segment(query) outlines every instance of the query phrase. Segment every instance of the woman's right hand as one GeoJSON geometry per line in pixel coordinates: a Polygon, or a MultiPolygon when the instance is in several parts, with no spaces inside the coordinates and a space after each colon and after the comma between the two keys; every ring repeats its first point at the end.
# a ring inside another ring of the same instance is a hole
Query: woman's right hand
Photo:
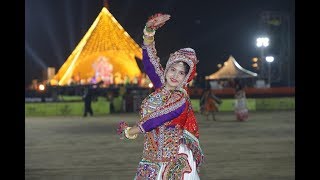
{"type": "Polygon", "coordinates": [[[117,130],[117,134],[119,135],[120,139],[124,139],[125,135],[124,133],[125,129],[129,126],[128,125],[125,121],[121,121],[118,123],[117,130]]]}
{"type": "Polygon", "coordinates": [[[147,27],[151,29],[156,30],[162,26],[170,19],[170,15],[168,14],[164,14],[158,13],[154,15],[149,18],[146,24],[147,27]]]}

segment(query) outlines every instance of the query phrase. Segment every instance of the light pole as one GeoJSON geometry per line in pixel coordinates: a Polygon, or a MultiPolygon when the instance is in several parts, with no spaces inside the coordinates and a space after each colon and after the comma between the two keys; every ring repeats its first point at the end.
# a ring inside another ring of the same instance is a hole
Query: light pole
{"type": "Polygon", "coordinates": [[[268,56],[267,55],[266,60],[268,63],[268,86],[271,87],[271,63],[274,61],[274,57],[272,56],[268,56]]]}
{"type": "Polygon", "coordinates": [[[261,48],[261,55],[260,59],[261,65],[261,70],[260,74],[262,75],[263,78],[265,75],[265,70],[263,62],[264,64],[264,47],[265,49],[268,45],[269,47],[269,38],[267,37],[258,37],[256,40],[256,46],[259,48],[261,48]]]}

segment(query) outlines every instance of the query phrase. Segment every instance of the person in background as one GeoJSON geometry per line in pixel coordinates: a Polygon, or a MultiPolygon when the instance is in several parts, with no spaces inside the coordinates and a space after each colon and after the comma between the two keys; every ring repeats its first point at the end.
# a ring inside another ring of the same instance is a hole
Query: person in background
{"type": "Polygon", "coordinates": [[[153,179],[162,180],[172,179],[199,180],[199,168],[203,162],[204,156],[199,143],[199,129],[189,96],[186,90],[188,83],[194,78],[196,71],[196,65],[198,62],[195,51],[190,48],[182,48],[171,54],[164,70],[162,67],[155,46],[154,36],[157,29],[163,25],[170,19],[170,15],[158,13],[149,18],[144,29],[143,42],[143,60],[144,70],[152,82],[155,90],[142,101],[140,114],[141,118],[135,125],[131,127],[124,121],[120,122],[117,131],[120,136],[125,139],[135,139],[141,133],[144,137],[144,146],[141,160],[138,165],[137,171],[134,179],[139,180],[153,179]]]}
{"type": "Polygon", "coordinates": [[[248,119],[248,113],[247,102],[246,95],[245,91],[243,87],[240,83],[237,83],[235,86],[235,103],[234,108],[235,106],[235,111],[236,119],[239,121],[244,121],[248,119]]]}
{"type": "Polygon", "coordinates": [[[206,116],[206,120],[209,120],[209,116],[211,113],[213,121],[216,121],[215,113],[219,111],[219,106],[222,102],[218,97],[214,95],[210,88],[210,87],[205,89],[200,99],[200,112],[206,116]]]}
{"type": "Polygon", "coordinates": [[[88,86],[86,87],[85,88],[83,97],[84,105],[84,112],[83,117],[86,117],[89,112],[90,116],[93,116],[93,111],[91,106],[93,95],[92,89],[88,86]]]}

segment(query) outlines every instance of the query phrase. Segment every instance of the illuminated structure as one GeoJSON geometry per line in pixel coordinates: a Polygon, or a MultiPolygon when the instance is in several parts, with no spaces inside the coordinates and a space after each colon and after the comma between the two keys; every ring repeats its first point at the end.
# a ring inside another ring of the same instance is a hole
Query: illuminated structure
{"type": "Polygon", "coordinates": [[[247,70],[242,67],[238,63],[234,58],[234,57],[230,55],[227,61],[225,61],[223,66],[216,72],[210,75],[205,77],[207,81],[208,80],[227,79],[238,78],[242,78],[257,77],[257,74],[248,70],[247,70]]]}
{"type": "Polygon", "coordinates": [[[107,59],[109,63],[113,66],[111,74],[119,73],[123,77],[127,76],[131,79],[142,74],[138,66],[135,57],[142,60],[142,49],[130,36],[104,6],[98,16],[85,35],[65,62],[54,77],[58,82],[59,85],[67,85],[70,79],[77,77],[78,79],[85,80],[95,77],[96,74],[94,64],[102,58],[107,59]]]}

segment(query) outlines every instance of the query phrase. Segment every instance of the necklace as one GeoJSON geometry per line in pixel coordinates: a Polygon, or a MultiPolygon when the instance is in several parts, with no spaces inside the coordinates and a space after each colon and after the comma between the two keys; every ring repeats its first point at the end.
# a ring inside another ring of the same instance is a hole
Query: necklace
{"type": "Polygon", "coordinates": [[[169,90],[165,87],[164,87],[161,92],[162,92],[163,96],[163,101],[169,100],[167,99],[170,98],[171,94],[172,94],[172,90],[169,90]]]}

